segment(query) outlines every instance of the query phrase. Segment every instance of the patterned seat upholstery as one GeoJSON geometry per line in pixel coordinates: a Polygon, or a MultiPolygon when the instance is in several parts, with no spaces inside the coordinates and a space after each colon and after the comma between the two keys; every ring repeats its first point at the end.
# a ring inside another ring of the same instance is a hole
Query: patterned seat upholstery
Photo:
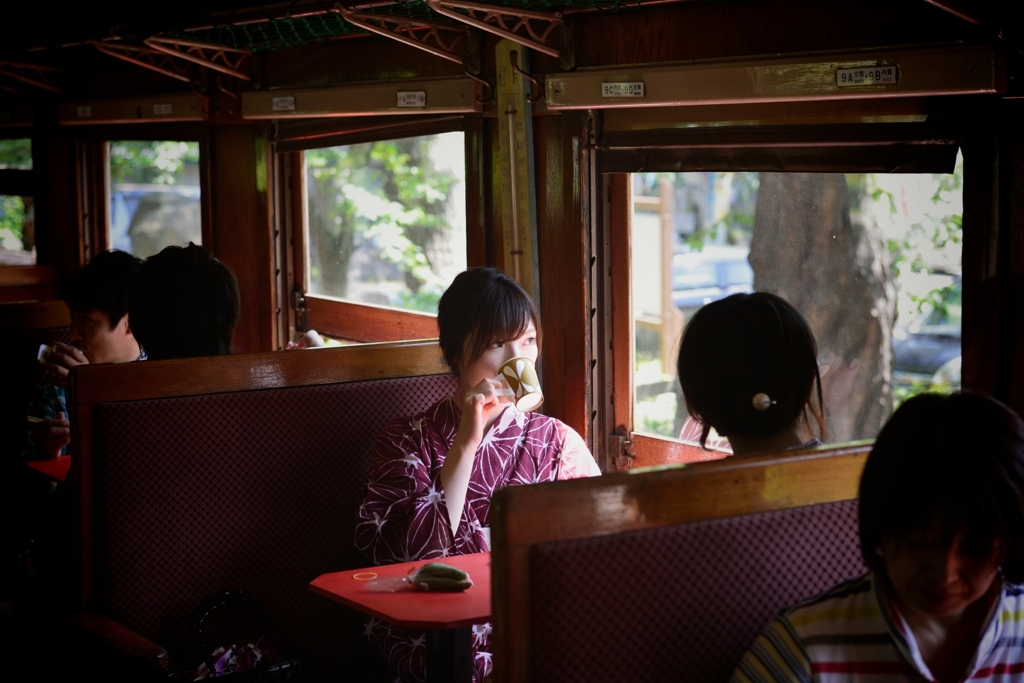
{"type": "Polygon", "coordinates": [[[648,683],[688,681],[706,683],[727,680],[734,666],[760,630],[780,610],[867,570],[860,557],[856,500],[838,502],[536,545],[530,550],[530,656],[528,680],[591,683],[637,681],[648,683]]]}
{"type": "Polygon", "coordinates": [[[95,541],[97,610],[171,650],[172,664],[190,613],[206,596],[223,589],[243,588],[262,599],[279,623],[286,645],[308,657],[315,679],[366,680],[376,664],[361,630],[360,615],[310,593],[306,585],[320,574],[369,564],[353,547],[354,516],[366,483],[372,441],[389,419],[418,412],[454,390],[454,380],[448,375],[427,376],[99,404],[94,410],[95,541]]]}

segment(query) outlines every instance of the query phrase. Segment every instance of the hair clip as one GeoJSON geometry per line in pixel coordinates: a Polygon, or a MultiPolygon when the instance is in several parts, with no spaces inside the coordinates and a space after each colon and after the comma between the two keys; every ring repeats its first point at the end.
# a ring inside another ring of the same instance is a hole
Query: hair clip
{"type": "Polygon", "coordinates": [[[767,410],[771,405],[775,405],[776,401],[772,400],[768,395],[762,392],[754,395],[752,400],[752,404],[755,409],[759,411],[767,410]]]}

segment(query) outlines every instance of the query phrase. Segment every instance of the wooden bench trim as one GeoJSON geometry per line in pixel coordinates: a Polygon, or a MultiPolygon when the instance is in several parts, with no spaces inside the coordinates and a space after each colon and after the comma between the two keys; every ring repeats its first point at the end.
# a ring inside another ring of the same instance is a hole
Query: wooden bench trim
{"type": "Polygon", "coordinates": [[[93,501],[94,479],[93,445],[94,411],[96,404],[323,385],[394,378],[447,374],[436,340],[418,340],[310,350],[284,351],[132,363],[77,366],[72,372],[69,409],[72,427],[70,450],[73,460],[69,479],[78,515],[74,522],[75,564],[79,609],[92,610],[95,604],[95,574],[93,501]]]}
{"type": "Polygon", "coordinates": [[[8,266],[0,267],[0,287],[17,287],[51,285],[55,285],[57,281],[57,272],[55,267],[51,265],[35,265],[33,266],[8,266]]]}
{"type": "Polygon", "coordinates": [[[307,294],[305,298],[307,309],[307,321],[309,327],[329,336],[360,342],[382,342],[396,339],[415,339],[435,337],[438,333],[436,315],[390,307],[355,303],[330,297],[307,294]]]}
{"type": "Polygon", "coordinates": [[[871,445],[857,444],[782,456],[749,456],[684,466],[676,465],[608,474],[594,478],[506,488],[497,492],[492,501],[492,616],[496,683],[527,683],[529,611],[529,557],[531,548],[538,544],[644,530],[688,522],[706,520],[856,499],[861,475],[871,445]]]}
{"type": "Polygon", "coordinates": [[[61,300],[18,302],[0,304],[0,331],[32,330],[41,329],[66,328],[70,326],[70,316],[66,303],[61,300]]]}
{"type": "Polygon", "coordinates": [[[352,346],[207,357],[76,367],[71,374],[71,401],[81,404],[165,398],[302,386],[311,386],[376,379],[447,374],[436,340],[417,340],[352,346]]]}

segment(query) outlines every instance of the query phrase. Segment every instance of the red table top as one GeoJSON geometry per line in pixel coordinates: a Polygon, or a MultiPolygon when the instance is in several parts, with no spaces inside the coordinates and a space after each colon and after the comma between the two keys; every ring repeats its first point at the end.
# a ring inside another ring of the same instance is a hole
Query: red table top
{"type": "Polygon", "coordinates": [[[65,481],[69,469],[71,465],[71,456],[65,455],[51,459],[39,460],[32,460],[27,462],[28,467],[36,471],[51,480],[62,483],[65,481]]]}
{"type": "Polygon", "coordinates": [[[333,573],[323,574],[309,584],[311,591],[399,627],[431,629],[450,629],[489,621],[491,613],[490,568],[490,552],[448,557],[438,560],[425,560],[333,573]],[[379,593],[367,591],[366,586],[370,574],[377,574],[376,578],[400,577],[405,575],[411,568],[420,566],[431,561],[439,561],[461,569],[469,574],[474,586],[463,592],[404,591],[392,593],[379,593]]]}

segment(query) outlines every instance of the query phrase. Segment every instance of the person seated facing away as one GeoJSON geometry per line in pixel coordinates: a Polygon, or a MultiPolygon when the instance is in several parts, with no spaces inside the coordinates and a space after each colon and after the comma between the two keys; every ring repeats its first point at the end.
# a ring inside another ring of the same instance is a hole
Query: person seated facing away
{"type": "Polygon", "coordinates": [[[146,350],[150,360],[157,360],[230,354],[232,345],[232,334],[240,313],[240,296],[236,278],[228,268],[203,247],[191,243],[186,247],[170,246],[150,257],[142,264],[132,289],[129,306],[135,334],[146,350]]]}
{"type": "MultiPolygon", "coordinates": [[[[355,545],[378,565],[488,551],[490,500],[496,490],[505,487],[601,474],[583,439],[571,428],[557,420],[534,412],[522,413],[509,402],[510,388],[498,375],[500,366],[519,355],[538,360],[542,338],[539,312],[527,292],[512,278],[492,268],[475,268],[459,274],[441,298],[438,309],[439,345],[447,364],[459,381],[456,395],[440,400],[424,413],[390,422],[374,444],[366,495],[356,515],[355,545]]],[[[422,633],[411,633],[371,620],[366,633],[380,646],[402,681],[424,681],[426,650],[422,633]]],[[[490,672],[490,624],[474,627],[474,680],[481,681],[490,672]]]]}
{"type": "Polygon", "coordinates": [[[881,431],[866,463],[859,489],[859,521],[862,555],[871,572],[783,612],[758,637],[733,674],[732,681],[938,681],[1024,681],[1024,560],[1024,424],[1010,409],[993,399],[973,394],[923,395],[905,401],[881,431]]]}
{"type": "Polygon", "coordinates": [[[824,439],[824,413],[815,339],[806,321],[794,307],[783,299],[770,293],[757,292],[748,294],[737,294],[709,303],[697,311],[685,328],[677,361],[678,375],[688,413],[701,426],[700,443],[705,446],[712,427],[720,435],[726,437],[734,454],[771,453],[820,444],[809,432],[811,419],[816,423],[820,437],[824,439]]]}
{"type": "Polygon", "coordinates": [[[24,460],[53,458],[63,453],[70,440],[70,430],[67,418],[66,395],[69,371],[76,366],[93,363],[118,363],[145,359],[145,353],[135,338],[128,311],[129,286],[141,263],[139,259],[125,252],[115,250],[99,254],[87,265],[74,272],[67,282],[62,297],[70,310],[71,344],[55,344],[44,352],[39,361],[45,370],[42,380],[33,387],[27,413],[30,418],[39,418],[41,422],[30,422],[22,456],[24,460]]]}

